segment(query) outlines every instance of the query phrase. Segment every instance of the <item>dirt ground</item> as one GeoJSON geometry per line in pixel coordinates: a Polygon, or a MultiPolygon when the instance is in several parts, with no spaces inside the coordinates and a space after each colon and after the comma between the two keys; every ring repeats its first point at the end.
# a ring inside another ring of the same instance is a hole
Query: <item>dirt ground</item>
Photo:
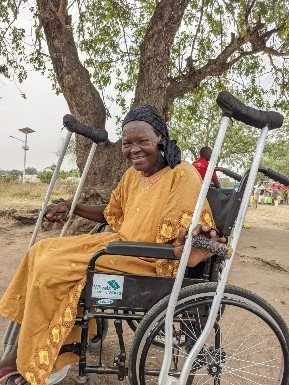
{"type": "MultiPolygon", "coordinates": [[[[255,292],[264,298],[276,308],[285,320],[289,324],[289,230],[289,206],[272,207],[268,206],[261,206],[254,210],[249,210],[245,221],[251,225],[250,229],[243,229],[239,243],[237,255],[230,278],[230,282],[255,292]]],[[[1,265],[0,280],[0,296],[4,293],[26,249],[33,231],[33,226],[24,226],[2,217],[0,221],[0,242],[1,248],[0,261],[1,265]]],[[[105,339],[104,350],[104,359],[112,357],[117,349],[115,336],[111,334],[105,339]]],[[[106,376],[97,380],[93,376],[92,383],[101,385],[107,383],[111,385],[120,383],[112,377],[106,376]]],[[[72,369],[69,375],[61,384],[66,385],[74,383],[76,370],[72,369]]],[[[2,342],[7,320],[0,319],[0,339],[2,342]]],[[[57,234],[55,229],[41,234],[41,238],[57,234]]],[[[126,338],[128,346],[133,334],[129,331],[131,337],[126,338]]],[[[0,346],[0,354],[3,352],[0,346]]]]}

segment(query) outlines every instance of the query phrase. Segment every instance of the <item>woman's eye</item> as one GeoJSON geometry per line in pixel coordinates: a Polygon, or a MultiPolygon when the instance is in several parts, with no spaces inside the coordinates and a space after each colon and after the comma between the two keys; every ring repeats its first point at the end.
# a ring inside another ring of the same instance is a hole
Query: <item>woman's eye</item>
{"type": "Polygon", "coordinates": [[[140,143],[138,144],[143,145],[147,145],[149,142],[149,140],[142,140],[138,142],[140,143]]]}

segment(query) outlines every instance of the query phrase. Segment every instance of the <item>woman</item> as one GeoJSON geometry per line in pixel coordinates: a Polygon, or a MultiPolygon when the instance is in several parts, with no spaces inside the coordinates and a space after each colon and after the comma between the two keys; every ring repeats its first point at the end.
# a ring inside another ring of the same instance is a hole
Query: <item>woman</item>
{"type": "MultiPolygon", "coordinates": [[[[0,314],[21,325],[16,361],[16,351],[12,352],[0,365],[0,379],[3,383],[14,384],[23,382],[24,378],[33,385],[43,385],[51,373],[71,364],[76,364],[79,358],[72,353],[57,354],[63,344],[79,340],[79,332],[74,324],[79,296],[85,283],[85,277],[88,262],[94,252],[104,248],[109,242],[123,240],[164,243],[175,242],[175,255],[180,256],[184,245],[185,229],[189,226],[201,185],[201,178],[193,167],[180,159],[180,151],[175,142],[170,140],[166,124],[153,106],[141,106],[130,111],[124,120],[122,126],[122,152],[132,165],[125,173],[116,189],[112,193],[109,205],[90,206],[77,204],[75,214],[99,222],[107,220],[114,232],[42,240],[34,245],[27,253],[0,303],[0,314]]],[[[98,259],[96,267],[98,271],[122,272],[135,274],[173,276],[178,266],[176,261],[155,260],[125,256],[103,256],[98,259]]],[[[46,216],[47,221],[57,220],[59,213],[69,211],[70,203],[66,202],[54,206],[46,216]]],[[[192,249],[188,265],[193,266],[208,256],[204,250],[192,249]]],[[[206,202],[202,216],[202,222],[213,225],[210,208],[206,202]]],[[[196,229],[196,233],[207,232],[211,238],[217,235],[209,225],[196,229]]]]}

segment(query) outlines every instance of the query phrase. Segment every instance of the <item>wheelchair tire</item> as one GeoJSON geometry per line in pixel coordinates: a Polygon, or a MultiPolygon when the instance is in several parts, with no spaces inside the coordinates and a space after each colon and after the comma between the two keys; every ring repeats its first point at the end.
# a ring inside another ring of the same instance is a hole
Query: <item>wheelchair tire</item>
{"type": "Polygon", "coordinates": [[[88,351],[92,352],[100,348],[101,345],[106,337],[106,336],[108,332],[109,324],[107,319],[95,319],[97,328],[97,335],[92,338],[89,342],[87,348],[88,351]]]}
{"type": "MultiPolygon", "coordinates": [[[[289,385],[289,330],[283,319],[271,305],[263,299],[250,291],[231,285],[227,285],[215,326],[209,338],[193,364],[187,383],[195,385],[209,384],[226,385],[246,385],[250,384],[271,385],[289,385]]],[[[180,293],[174,316],[174,331],[176,337],[178,334],[181,342],[178,346],[174,337],[172,360],[169,375],[178,379],[185,358],[204,327],[215,293],[217,284],[213,283],[205,283],[183,288],[180,293]]],[[[136,385],[158,384],[158,378],[162,362],[164,350],[154,344],[154,340],[164,340],[164,321],[169,299],[168,295],[153,307],[142,320],[136,332],[130,353],[129,366],[129,375],[131,384],[136,385]]]]}

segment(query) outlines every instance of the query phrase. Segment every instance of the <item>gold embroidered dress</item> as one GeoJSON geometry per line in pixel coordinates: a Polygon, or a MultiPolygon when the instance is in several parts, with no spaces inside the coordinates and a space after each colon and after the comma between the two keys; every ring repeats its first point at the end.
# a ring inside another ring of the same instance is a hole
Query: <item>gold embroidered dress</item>
{"type": "MultiPolygon", "coordinates": [[[[0,314],[21,325],[17,356],[17,369],[33,385],[44,385],[51,372],[78,361],[77,357],[72,353],[65,353],[58,356],[62,344],[79,340],[79,328],[73,326],[77,311],[77,305],[80,294],[85,284],[87,265],[93,253],[106,247],[109,242],[123,240],[146,242],[168,243],[176,238],[180,227],[188,228],[201,186],[201,179],[197,171],[188,162],[183,162],[174,168],[167,167],[150,177],[144,177],[132,167],[126,171],[117,188],[112,193],[110,202],[105,210],[105,217],[115,233],[104,233],[57,238],[51,238],[39,241],[28,251],[0,303],[0,314]]],[[[177,268],[177,261],[171,261],[108,255],[99,258],[96,265],[97,271],[121,272],[146,275],[174,275],[177,268]]],[[[201,221],[214,224],[209,206],[206,202],[201,221]]]]}

